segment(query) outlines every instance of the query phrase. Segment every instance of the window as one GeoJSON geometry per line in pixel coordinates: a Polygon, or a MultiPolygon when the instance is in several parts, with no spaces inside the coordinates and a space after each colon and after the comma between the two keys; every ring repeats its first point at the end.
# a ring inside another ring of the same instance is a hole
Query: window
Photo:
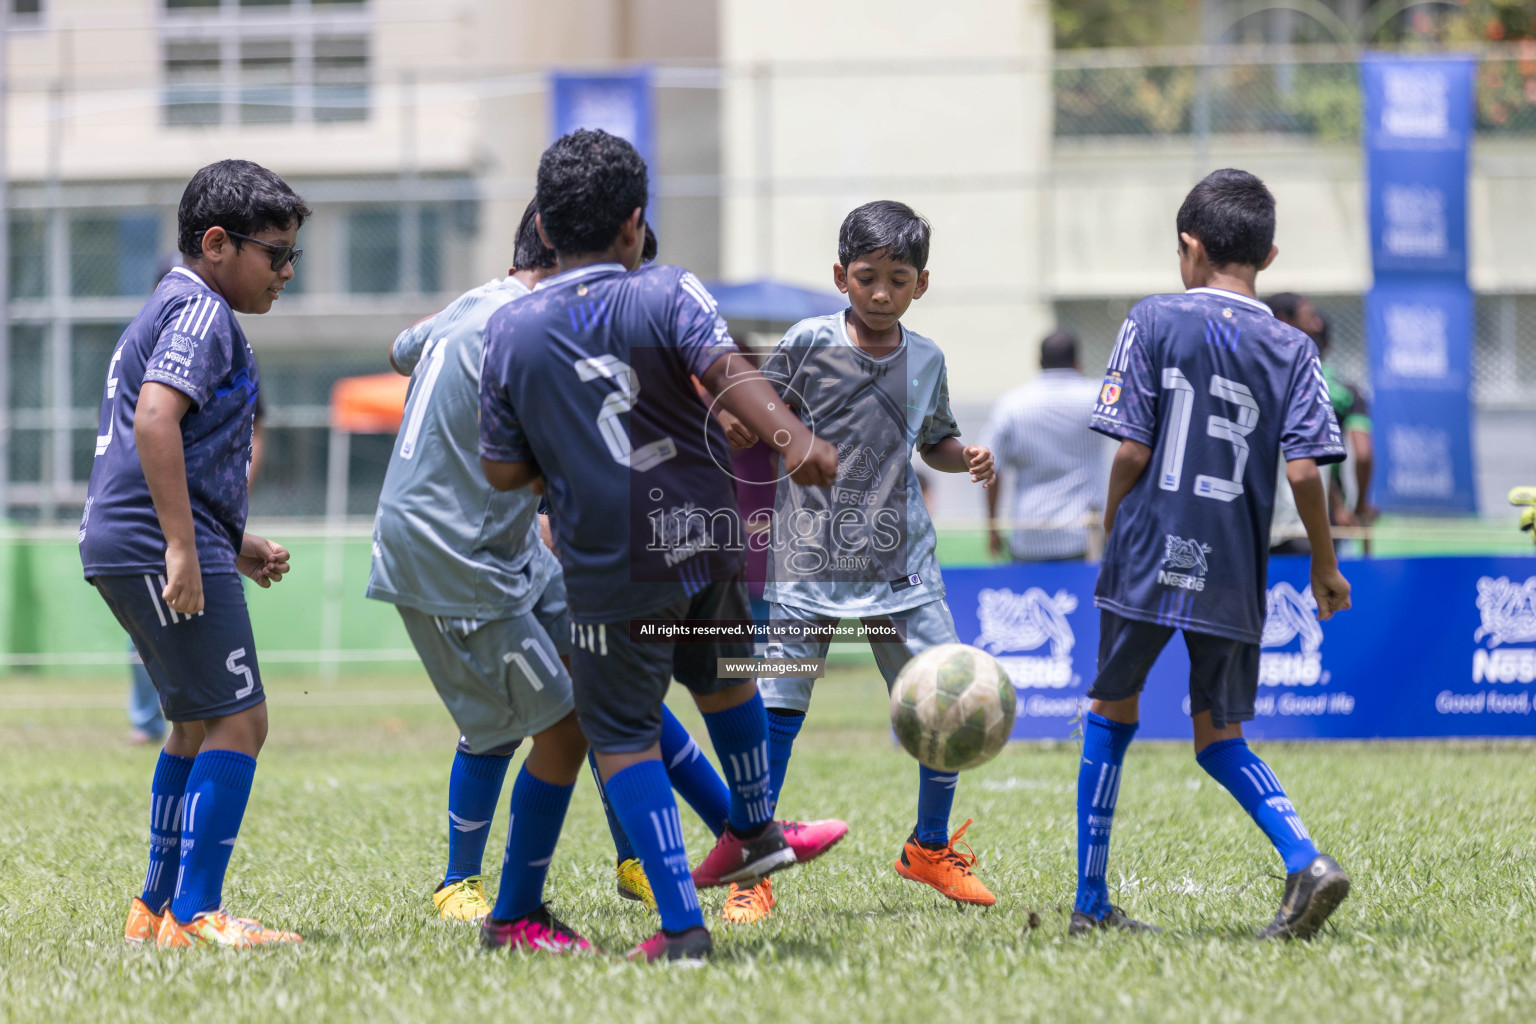
{"type": "Polygon", "coordinates": [[[291,122],[294,118],[294,66],[292,41],[285,39],[256,39],[242,41],[240,52],[240,70],[241,92],[240,122],[245,124],[291,122]]]}
{"type": "Polygon", "coordinates": [[[72,217],[69,226],[70,294],[76,297],[142,296],[153,290],[158,257],[160,219],[157,214],[133,212],[118,214],[85,214],[72,217]]]}
{"type": "Polygon", "coordinates": [[[165,125],[327,123],[366,120],[371,104],[369,49],[371,20],[363,0],[164,0],[165,17],[160,22],[164,84],[162,102],[165,125]]]}
{"type": "Polygon", "coordinates": [[[366,118],[369,104],[367,39],[363,37],[317,37],[314,46],[314,120],[326,122],[362,120],[366,118]]]}
{"type": "Polygon", "coordinates": [[[47,241],[46,220],[41,216],[12,211],[9,224],[10,297],[14,299],[33,299],[45,296],[47,289],[47,241]]]}
{"type": "Polygon", "coordinates": [[[436,293],[444,287],[445,230],[449,211],[438,205],[425,205],[418,208],[415,254],[415,280],[409,280],[404,258],[407,242],[405,237],[406,213],[401,207],[357,207],[347,217],[347,291],[356,294],[374,294],[400,292],[436,293]]]}
{"type": "Polygon", "coordinates": [[[218,124],[221,119],[221,75],[220,46],[217,41],[184,41],[169,43],[166,50],[165,69],[166,80],[165,117],[167,124],[176,125],[218,124]]]}
{"type": "Polygon", "coordinates": [[[359,208],[348,215],[348,291],[360,294],[390,293],[400,290],[401,236],[400,214],[397,208],[359,208]]]}
{"type": "Polygon", "coordinates": [[[34,22],[40,20],[42,13],[42,0],[10,0],[10,10],[18,23],[34,22]]]}

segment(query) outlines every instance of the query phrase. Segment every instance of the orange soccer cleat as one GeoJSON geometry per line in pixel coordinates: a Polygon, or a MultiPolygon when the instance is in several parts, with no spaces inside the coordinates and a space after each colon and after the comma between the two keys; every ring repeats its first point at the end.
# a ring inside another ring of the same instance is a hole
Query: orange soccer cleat
{"type": "Polygon", "coordinates": [[[220,909],[209,913],[201,914],[184,924],[178,922],[169,910],[164,914],[157,936],[157,947],[161,949],[190,947],[196,945],[214,945],[240,949],[265,945],[298,943],[303,940],[296,933],[266,928],[253,919],[232,917],[226,910],[220,909]]]}
{"type": "Polygon", "coordinates": [[[127,942],[137,944],[155,940],[162,921],[162,916],[153,912],[140,897],[134,897],[130,905],[130,910],[124,930],[124,937],[127,942]]]}
{"type": "Polygon", "coordinates": [[[900,858],[894,862],[895,871],[904,878],[929,885],[951,900],[974,905],[993,906],[997,899],[972,871],[978,858],[968,845],[959,842],[973,820],[968,819],[953,835],[943,848],[931,849],[920,844],[915,833],[905,843],[900,858]],[[963,851],[956,848],[957,843],[964,847],[963,851]]]}
{"type": "Polygon", "coordinates": [[[728,922],[747,924],[757,923],[770,915],[775,904],[771,878],[764,877],[756,886],[746,887],[733,884],[721,912],[721,917],[728,922]]]}

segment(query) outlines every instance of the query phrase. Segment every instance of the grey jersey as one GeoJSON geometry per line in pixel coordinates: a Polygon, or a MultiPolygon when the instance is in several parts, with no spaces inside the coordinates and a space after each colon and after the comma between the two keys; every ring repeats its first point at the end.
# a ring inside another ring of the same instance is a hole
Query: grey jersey
{"type": "Polygon", "coordinates": [[[521,283],[510,277],[491,281],[464,294],[438,314],[400,333],[390,353],[397,368],[412,373],[403,422],[388,466],[376,516],[368,596],[439,616],[488,620],[523,614],[534,604],[559,563],[540,541],[537,517],[538,497],[525,490],[498,493],[487,484],[479,462],[479,383],[485,326],[491,315],[507,303],[530,293],[521,283]]]}
{"type": "Polygon", "coordinates": [[[801,321],[781,341],[762,370],[789,405],[813,430],[839,450],[838,476],[831,488],[800,487],[784,476],[777,484],[766,600],[829,616],[869,617],[910,609],[942,598],[945,592],[935,556],[936,538],[911,461],[913,450],[960,434],[949,404],[944,356],[934,342],[903,327],[903,344],[892,353],[876,358],[863,351],[848,337],[844,312],[801,321]]]}

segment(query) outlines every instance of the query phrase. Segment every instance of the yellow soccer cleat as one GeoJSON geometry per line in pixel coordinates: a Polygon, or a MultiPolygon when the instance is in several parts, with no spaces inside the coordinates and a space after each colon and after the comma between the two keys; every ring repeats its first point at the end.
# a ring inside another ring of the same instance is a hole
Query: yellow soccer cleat
{"type": "Polygon", "coordinates": [[[657,905],[652,889],[641,863],[637,858],[629,858],[618,863],[616,889],[619,896],[628,900],[642,902],[650,911],[656,911],[657,905]]]}
{"type": "Polygon", "coordinates": [[[477,922],[488,916],[492,908],[483,887],[483,875],[472,875],[456,881],[440,885],[431,898],[442,920],[454,920],[470,922],[477,922]]]}
{"type": "Polygon", "coordinates": [[[1508,496],[1510,504],[1523,507],[1520,516],[1520,531],[1531,533],[1534,542],[1536,539],[1536,486],[1523,486],[1512,489],[1508,496]]]}
{"type": "Polygon", "coordinates": [[[757,885],[747,888],[733,884],[721,912],[722,918],[729,922],[741,924],[752,924],[763,920],[770,915],[775,904],[771,879],[765,877],[757,885]]]}
{"type": "Polygon", "coordinates": [[[134,897],[131,903],[129,913],[124,930],[124,938],[128,942],[136,945],[155,940],[162,921],[162,916],[151,911],[140,897],[134,897]]]}
{"type": "Polygon", "coordinates": [[[253,919],[232,917],[226,910],[220,909],[196,917],[184,924],[178,922],[169,910],[163,915],[156,939],[157,947],[161,949],[182,948],[200,945],[212,945],[238,949],[252,948],[256,946],[299,943],[303,939],[296,933],[266,928],[253,919]]]}

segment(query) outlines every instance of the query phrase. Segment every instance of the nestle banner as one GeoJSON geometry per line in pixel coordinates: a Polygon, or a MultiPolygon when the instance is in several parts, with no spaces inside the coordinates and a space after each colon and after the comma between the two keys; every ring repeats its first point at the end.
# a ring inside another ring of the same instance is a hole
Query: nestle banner
{"type": "Polygon", "coordinates": [[[552,140],[579,128],[599,129],[628,140],[652,168],[652,180],[654,186],[652,81],[649,70],[640,69],[611,73],[577,73],[555,72],[550,75],[551,116],[552,140]]]}
{"type": "MultiPolygon", "coordinates": [[[[1273,739],[1335,739],[1536,736],[1536,558],[1383,559],[1344,563],[1343,570],[1353,586],[1353,609],[1318,624],[1304,556],[1271,559],[1256,719],[1244,728],[1248,736],[1273,739]]],[[[947,570],[944,575],[959,637],[1002,660],[1019,693],[1014,739],[1066,739],[1074,733],[1095,673],[1100,618],[1092,600],[1096,566],[1052,563],[947,570]]],[[[1193,735],[1187,712],[1189,660],[1177,633],[1153,668],[1142,698],[1140,738],[1186,739],[1193,735]]]]}
{"type": "Polygon", "coordinates": [[[1473,298],[1467,282],[1468,253],[1466,219],[1468,162],[1472,131],[1474,58],[1462,57],[1370,55],[1360,64],[1374,284],[1366,299],[1367,338],[1371,361],[1378,465],[1375,503],[1391,511],[1466,512],[1475,511],[1469,393],[1472,354],[1473,298]]]}

